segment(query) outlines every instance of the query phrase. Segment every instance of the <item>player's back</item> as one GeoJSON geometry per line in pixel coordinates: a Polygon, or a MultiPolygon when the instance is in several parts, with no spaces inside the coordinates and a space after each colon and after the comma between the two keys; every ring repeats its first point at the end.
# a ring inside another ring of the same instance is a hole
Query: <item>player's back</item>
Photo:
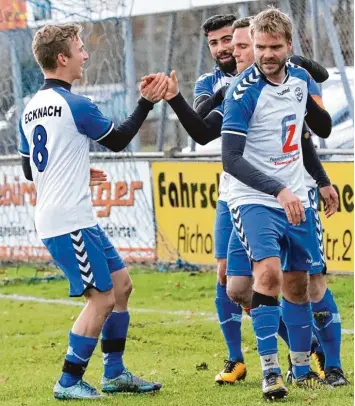
{"type": "Polygon", "coordinates": [[[89,138],[81,131],[78,119],[87,102],[82,96],[76,95],[61,86],[38,91],[27,105],[23,113],[20,124],[21,140],[20,153],[25,156],[29,156],[33,179],[37,192],[37,199],[35,217],[36,228],[40,238],[47,238],[64,234],[82,228],[94,226],[97,222],[93,212],[89,187],[90,174],[89,151],[89,138]]]}

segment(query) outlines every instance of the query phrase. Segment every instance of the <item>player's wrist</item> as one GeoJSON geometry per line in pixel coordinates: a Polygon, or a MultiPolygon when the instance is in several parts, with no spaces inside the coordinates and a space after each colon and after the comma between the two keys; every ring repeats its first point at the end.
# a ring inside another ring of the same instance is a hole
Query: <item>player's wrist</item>
{"type": "Polygon", "coordinates": [[[286,186],[282,184],[281,184],[277,187],[276,188],[273,195],[274,195],[275,198],[278,198],[280,193],[285,189],[286,189],[286,186]]]}
{"type": "Polygon", "coordinates": [[[166,101],[171,105],[173,105],[180,102],[183,98],[183,97],[179,90],[178,93],[169,98],[165,98],[166,101]]]}
{"type": "Polygon", "coordinates": [[[149,110],[152,110],[154,106],[154,103],[147,98],[142,95],[141,94],[141,98],[138,101],[138,103],[140,106],[149,110]]]}

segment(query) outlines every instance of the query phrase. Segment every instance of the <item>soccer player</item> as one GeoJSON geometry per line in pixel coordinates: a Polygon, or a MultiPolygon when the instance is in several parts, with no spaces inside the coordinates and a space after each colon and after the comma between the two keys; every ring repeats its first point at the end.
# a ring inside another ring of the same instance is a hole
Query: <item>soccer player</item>
{"type": "MultiPolygon", "coordinates": [[[[219,222],[224,224],[223,237],[216,235],[216,240],[224,240],[220,245],[228,254],[227,272],[228,278],[227,290],[228,294],[236,303],[240,303],[245,308],[250,306],[252,290],[252,272],[245,252],[235,232],[232,233],[232,224],[228,209],[216,214],[221,218],[219,222]]],[[[215,97],[219,90],[211,96],[207,97],[207,90],[200,105],[205,113],[212,110],[202,123],[193,113],[179,92],[175,71],[173,72],[165,98],[169,102],[187,131],[195,141],[203,145],[219,137],[222,123],[221,113],[215,109],[223,96],[215,97]],[[208,104],[207,109],[202,104],[208,104]]],[[[233,36],[234,55],[236,59],[240,73],[254,63],[253,49],[249,33],[250,17],[234,21],[232,27],[234,31],[233,36]]],[[[304,150],[305,164],[308,170],[312,171],[312,176],[319,182],[324,181],[324,171],[318,157],[315,153],[313,144],[307,143],[304,150]]],[[[319,65],[304,58],[293,56],[293,60],[306,66],[318,81],[325,81],[328,76],[326,70],[319,65]]],[[[226,369],[216,376],[216,382],[235,382],[236,368],[234,368],[237,362],[226,361],[226,369]]],[[[280,321],[279,334],[288,346],[288,336],[286,328],[281,319],[280,321]]],[[[211,76],[205,76],[202,80],[211,82],[211,76]]],[[[235,331],[239,327],[240,323],[233,326],[235,331]]],[[[214,92],[211,85],[208,92],[214,92]]],[[[239,349],[242,344],[239,340],[239,349]]],[[[337,209],[333,207],[333,213],[337,209]]],[[[208,89],[205,83],[204,88],[208,89]]],[[[305,137],[302,142],[306,142],[305,137]]],[[[321,351],[318,356],[322,355],[321,351]]]]}
{"type": "Polygon", "coordinates": [[[279,326],[280,312],[277,298],[282,289],[282,316],[288,331],[291,360],[296,384],[305,387],[320,387],[326,383],[311,371],[309,363],[312,335],[312,312],[308,292],[308,274],[311,257],[308,247],[312,239],[312,214],[305,185],[301,146],[301,139],[304,116],[307,123],[320,135],[329,136],[331,129],[331,117],[318,103],[320,98],[315,82],[306,71],[298,67],[286,66],[287,56],[292,48],[292,23],[287,15],[272,7],[256,16],[251,22],[250,33],[252,37],[256,64],[245,70],[232,84],[228,90],[224,104],[224,115],[222,129],[222,158],[224,169],[232,175],[230,182],[230,204],[236,229],[245,248],[253,263],[254,284],[251,305],[251,315],[263,372],[262,392],[266,399],[284,398],[288,393],[282,378],[277,355],[277,333],[279,326]],[[280,257],[287,254],[287,266],[282,273],[280,257]]]}
{"type": "MultiPolygon", "coordinates": [[[[221,384],[226,382],[231,383],[244,379],[246,375],[246,368],[241,346],[241,331],[242,309],[240,305],[231,301],[228,296],[226,289],[227,281],[226,277],[227,259],[227,253],[229,242],[234,249],[239,250],[240,244],[233,228],[227,203],[228,196],[229,174],[223,172],[220,178],[219,193],[216,212],[214,232],[214,251],[217,262],[217,278],[215,304],[221,329],[228,349],[228,358],[225,362],[224,369],[216,375],[215,381],[221,384]]],[[[194,97],[194,108],[203,119],[212,110],[211,105],[218,105],[222,103],[225,91],[225,85],[230,84],[237,73],[237,68],[233,52],[232,38],[233,32],[232,26],[236,19],[235,15],[216,15],[206,20],[201,27],[207,39],[210,52],[216,64],[212,72],[202,75],[195,84],[194,97]]]]}
{"type": "Polygon", "coordinates": [[[76,24],[46,25],[35,34],[33,41],[33,53],[44,74],[45,83],[26,106],[20,121],[20,151],[26,178],[34,181],[37,192],[35,223],[38,234],[49,251],[54,261],[64,272],[70,282],[70,296],[85,296],[86,304],[69,333],[69,344],[61,376],[54,388],[54,397],[58,399],[93,399],[102,397],[95,388],[83,381],[82,377],[98,341],[98,336],[102,334],[101,346],[104,360],[104,374],[102,380],[102,390],[107,393],[124,392],[145,392],[159,390],[162,384],[146,381],[135,376],[125,368],[122,360],[130,318],[127,305],[132,287],[132,282],[122,259],[97,223],[93,210],[89,188],[89,144],[91,138],[113,151],[121,151],[128,145],[153,107],[153,103],[162,99],[167,87],[167,79],[161,73],[141,91],[142,95],[132,115],[116,129],[112,121],[105,117],[89,99],[71,92],[71,85],[74,80],[82,78],[85,62],[89,59],[80,36],[82,28],[76,24]]]}

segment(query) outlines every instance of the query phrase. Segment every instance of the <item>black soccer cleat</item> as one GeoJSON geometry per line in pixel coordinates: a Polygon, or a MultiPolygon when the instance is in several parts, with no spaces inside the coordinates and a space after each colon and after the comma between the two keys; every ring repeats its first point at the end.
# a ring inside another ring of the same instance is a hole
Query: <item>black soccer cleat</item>
{"type": "Polygon", "coordinates": [[[327,383],[327,382],[320,378],[318,374],[312,371],[311,371],[306,374],[298,378],[293,378],[293,383],[297,386],[301,388],[308,389],[333,389],[333,387],[327,383]]]}
{"type": "Polygon", "coordinates": [[[263,396],[265,400],[272,401],[285,398],[288,392],[284,384],[283,380],[282,375],[273,372],[267,375],[263,378],[262,385],[263,396]]]}
{"type": "Polygon", "coordinates": [[[335,367],[329,367],[325,372],[325,381],[330,385],[334,387],[343,386],[350,384],[350,382],[346,379],[342,370],[342,369],[335,367]]]}

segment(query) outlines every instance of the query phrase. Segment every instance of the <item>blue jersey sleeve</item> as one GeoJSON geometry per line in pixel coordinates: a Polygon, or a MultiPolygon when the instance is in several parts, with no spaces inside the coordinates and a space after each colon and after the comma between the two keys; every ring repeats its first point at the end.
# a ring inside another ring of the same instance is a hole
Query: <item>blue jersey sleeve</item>
{"type": "Polygon", "coordinates": [[[255,108],[255,104],[251,92],[245,91],[243,95],[239,95],[234,91],[228,91],[227,97],[224,101],[223,106],[223,111],[224,115],[221,133],[224,134],[236,134],[246,136],[249,128],[249,123],[255,108]]]}
{"type": "Polygon", "coordinates": [[[21,120],[19,121],[19,125],[20,141],[18,150],[21,155],[26,157],[30,157],[30,149],[28,141],[26,137],[25,136],[22,126],[21,120]]]}
{"type": "Polygon", "coordinates": [[[83,97],[80,104],[78,106],[73,112],[74,119],[79,131],[85,134],[90,138],[96,141],[99,141],[107,135],[111,131],[114,126],[112,121],[103,115],[95,104],[88,99],[83,97]]]}
{"type": "Polygon", "coordinates": [[[312,77],[308,74],[308,82],[307,80],[308,87],[308,91],[311,96],[317,96],[321,97],[321,95],[320,90],[318,85],[312,77]]]}
{"type": "Polygon", "coordinates": [[[72,93],[62,88],[55,88],[54,90],[58,93],[65,99],[69,106],[76,126],[79,132],[98,142],[109,133],[114,126],[112,121],[103,115],[95,104],[89,99],[83,96],[72,93]]]}
{"type": "Polygon", "coordinates": [[[195,85],[194,94],[194,100],[198,99],[201,95],[211,96],[215,93],[213,91],[212,78],[212,74],[206,74],[204,75],[200,76],[195,85]]]}

